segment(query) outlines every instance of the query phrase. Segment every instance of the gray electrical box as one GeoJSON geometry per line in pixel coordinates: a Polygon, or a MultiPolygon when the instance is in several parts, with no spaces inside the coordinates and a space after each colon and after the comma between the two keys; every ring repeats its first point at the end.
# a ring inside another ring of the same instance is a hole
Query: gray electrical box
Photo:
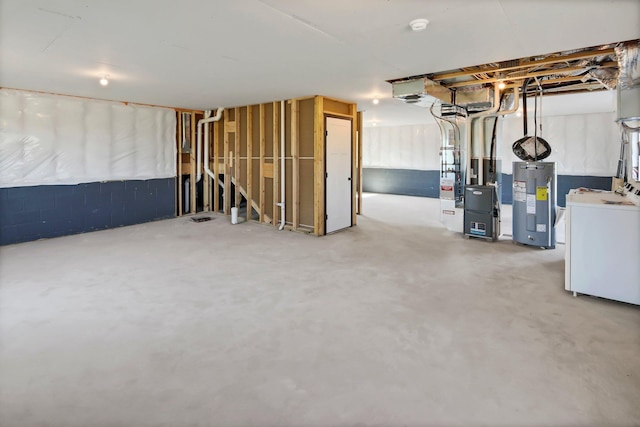
{"type": "Polygon", "coordinates": [[[500,233],[499,205],[495,186],[471,185],[465,187],[464,206],[464,235],[468,237],[474,237],[492,240],[496,240],[500,233]]]}
{"type": "Polygon", "coordinates": [[[556,162],[513,162],[513,241],[522,244],[536,246],[543,248],[555,248],[556,240],[554,225],[556,216],[556,162]]]}

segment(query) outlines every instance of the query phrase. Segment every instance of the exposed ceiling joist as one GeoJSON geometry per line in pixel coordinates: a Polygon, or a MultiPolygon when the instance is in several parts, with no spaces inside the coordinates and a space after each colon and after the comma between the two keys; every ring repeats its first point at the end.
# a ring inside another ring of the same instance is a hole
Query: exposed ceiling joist
{"type": "Polygon", "coordinates": [[[442,84],[446,87],[451,88],[465,87],[478,85],[480,83],[485,84],[498,82],[503,80],[514,81],[524,80],[530,78],[561,74],[565,74],[574,72],[587,71],[594,69],[614,68],[618,66],[617,62],[609,61],[611,62],[606,62],[596,67],[591,67],[587,68],[578,66],[574,67],[557,68],[534,72],[529,72],[518,76],[500,77],[496,77],[474,80],[465,81],[448,84],[442,84]]]}
{"type": "Polygon", "coordinates": [[[428,77],[435,81],[441,82],[441,81],[453,79],[461,77],[468,77],[483,73],[502,73],[506,71],[510,71],[525,68],[533,68],[544,65],[563,63],[571,61],[615,54],[614,48],[607,48],[600,50],[590,50],[567,55],[552,56],[537,60],[520,60],[518,65],[511,66],[497,67],[489,66],[485,68],[479,67],[473,69],[453,72],[432,74],[428,77]]]}

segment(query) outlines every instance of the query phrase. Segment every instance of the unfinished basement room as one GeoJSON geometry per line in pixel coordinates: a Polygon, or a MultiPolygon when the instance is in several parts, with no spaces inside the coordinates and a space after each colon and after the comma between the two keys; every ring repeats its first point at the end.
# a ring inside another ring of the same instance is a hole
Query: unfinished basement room
{"type": "Polygon", "coordinates": [[[400,0],[294,1],[288,0],[194,1],[0,0],[0,427],[135,427],[560,426],[640,426],[640,2],[636,0],[400,0]]]}

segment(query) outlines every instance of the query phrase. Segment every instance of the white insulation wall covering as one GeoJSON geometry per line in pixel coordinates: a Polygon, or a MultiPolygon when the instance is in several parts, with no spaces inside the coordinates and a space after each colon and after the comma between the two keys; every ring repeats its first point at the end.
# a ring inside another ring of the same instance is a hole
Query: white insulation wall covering
{"type": "Polygon", "coordinates": [[[0,93],[0,187],[10,187],[80,183],[116,180],[166,178],[176,176],[176,144],[175,139],[176,117],[173,109],[132,105],[115,102],[85,99],[63,96],[2,89],[0,93]]]}
{"type": "MultiPolygon", "coordinates": [[[[543,128],[541,136],[548,141],[552,148],[552,155],[544,161],[557,161],[559,174],[566,175],[610,176],[615,174],[619,155],[620,137],[614,112],[542,117],[543,128]]],[[[439,160],[440,134],[438,126],[433,124],[391,127],[364,127],[363,152],[363,168],[373,168],[439,170],[439,160]]],[[[512,115],[501,120],[502,128],[499,134],[498,158],[502,158],[502,173],[512,174],[512,161],[521,161],[513,154],[511,145],[523,135],[522,119],[512,115]]],[[[533,136],[534,122],[530,117],[529,135],[533,136]]],[[[488,133],[487,140],[491,139],[488,133]]]]}
{"type": "Polygon", "coordinates": [[[405,169],[422,170],[439,170],[439,163],[440,131],[436,123],[423,125],[412,125],[392,127],[367,127],[363,129],[363,167],[370,168],[405,169]]]}
{"type": "MultiPolygon", "coordinates": [[[[620,134],[618,130],[618,126],[615,122],[616,114],[611,112],[587,114],[542,117],[542,134],[539,130],[537,135],[542,137],[551,145],[552,153],[545,161],[557,162],[558,174],[565,175],[610,176],[615,175],[620,149],[620,134]]],[[[502,166],[502,173],[512,174],[512,161],[521,161],[513,153],[511,147],[513,142],[523,137],[523,126],[522,119],[514,117],[503,120],[501,144],[499,155],[503,159],[502,166]]],[[[534,126],[532,118],[528,127],[530,136],[534,135],[534,126]]]]}

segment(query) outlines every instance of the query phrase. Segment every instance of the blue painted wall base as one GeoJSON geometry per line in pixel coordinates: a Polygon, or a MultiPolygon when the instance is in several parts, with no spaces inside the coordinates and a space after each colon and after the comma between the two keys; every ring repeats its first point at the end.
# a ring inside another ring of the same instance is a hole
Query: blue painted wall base
{"type": "Polygon", "coordinates": [[[175,217],[175,177],[161,179],[99,182],[74,185],[53,185],[29,187],[0,188],[0,245],[4,245],[99,230],[175,217]]]}
{"type": "MultiPolygon", "coordinates": [[[[373,168],[363,168],[363,191],[368,192],[415,196],[439,198],[439,171],[431,171],[373,168]]],[[[558,175],[557,184],[557,202],[558,206],[564,207],[566,203],[566,195],[570,189],[582,187],[607,190],[611,190],[611,177],[558,175]]],[[[502,174],[502,203],[512,204],[512,174],[502,174]]]]}

